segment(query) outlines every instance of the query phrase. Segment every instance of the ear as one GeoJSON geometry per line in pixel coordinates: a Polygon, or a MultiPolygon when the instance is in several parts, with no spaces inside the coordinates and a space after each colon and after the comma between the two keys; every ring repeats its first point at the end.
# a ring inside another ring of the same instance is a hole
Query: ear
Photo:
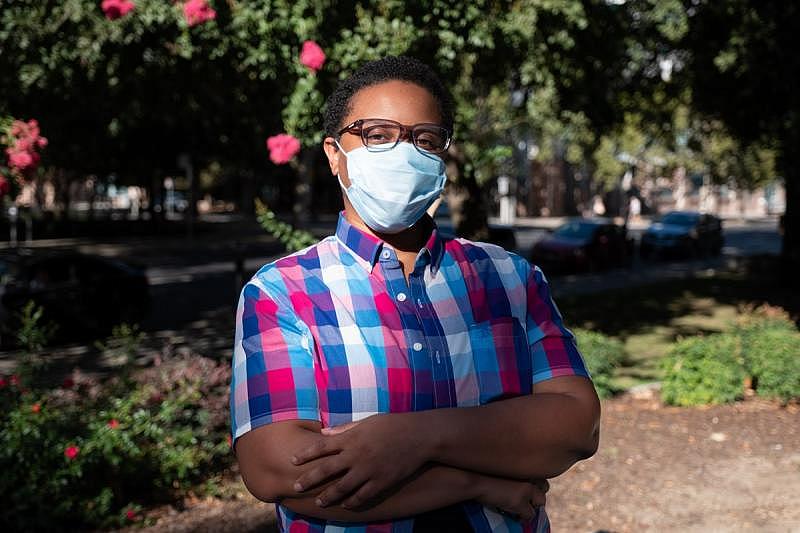
{"type": "Polygon", "coordinates": [[[332,174],[335,176],[339,174],[339,163],[340,151],[338,147],[335,143],[333,137],[326,137],[323,142],[323,148],[327,157],[332,174]]]}

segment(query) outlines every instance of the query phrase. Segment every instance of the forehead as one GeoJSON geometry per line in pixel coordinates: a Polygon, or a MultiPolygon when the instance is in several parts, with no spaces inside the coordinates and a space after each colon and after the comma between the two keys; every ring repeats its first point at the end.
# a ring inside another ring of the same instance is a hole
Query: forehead
{"type": "Polygon", "coordinates": [[[366,87],[360,90],[352,97],[348,111],[344,121],[345,124],[364,118],[387,118],[404,124],[429,123],[441,123],[441,114],[438,101],[428,90],[416,84],[410,82],[393,80],[366,87]]]}

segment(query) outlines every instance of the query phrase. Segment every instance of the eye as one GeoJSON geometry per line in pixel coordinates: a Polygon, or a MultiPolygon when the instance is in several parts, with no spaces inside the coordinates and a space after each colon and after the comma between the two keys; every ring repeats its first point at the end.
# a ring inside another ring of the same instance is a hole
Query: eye
{"type": "Polygon", "coordinates": [[[415,132],[415,143],[419,148],[430,151],[437,151],[443,149],[446,141],[444,136],[441,131],[429,129],[423,129],[415,132]]]}
{"type": "Polygon", "coordinates": [[[379,125],[366,128],[364,130],[364,138],[367,143],[371,145],[389,143],[393,142],[397,139],[398,135],[397,129],[390,126],[379,125]]]}

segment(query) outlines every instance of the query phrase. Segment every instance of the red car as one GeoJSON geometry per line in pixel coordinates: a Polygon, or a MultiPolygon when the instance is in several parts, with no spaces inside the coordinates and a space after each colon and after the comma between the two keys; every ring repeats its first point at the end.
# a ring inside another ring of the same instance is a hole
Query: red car
{"type": "Polygon", "coordinates": [[[562,273],[589,272],[629,265],[633,254],[633,239],[629,238],[625,227],[615,224],[611,219],[599,218],[586,219],[574,218],[554,230],[552,234],[534,245],[531,256],[532,263],[540,267],[546,273],[562,273]]]}

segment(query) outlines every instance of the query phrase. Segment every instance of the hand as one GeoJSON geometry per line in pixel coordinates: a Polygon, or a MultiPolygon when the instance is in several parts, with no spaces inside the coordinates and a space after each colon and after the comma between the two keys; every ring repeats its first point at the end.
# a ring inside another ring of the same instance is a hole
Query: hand
{"type": "Polygon", "coordinates": [[[357,508],[365,506],[419,470],[427,461],[425,434],[414,422],[414,418],[405,414],[388,414],[372,416],[357,423],[323,431],[322,437],[313,444],[293,456],[293,463],[298,466],[313,461],[313,467],[296,480],[295,489],[301,492],[311,489],[335,477],[340,478],[326,488],[317,498],[318,505],[324,507],[341,502],[343,508],[357,508]]]}
{"type": "Polygon", "coordinates": [[[544,506],[546,502],[546,493],[549,489],[549,484],[547,480],[521,481],[483,476],[479,483],[480,495],[477,499],[480,503],[488,507],[497,509],[501,514],[506,514],[520,521],[527,521],[532,519],[538,507],[544,506]]]}

